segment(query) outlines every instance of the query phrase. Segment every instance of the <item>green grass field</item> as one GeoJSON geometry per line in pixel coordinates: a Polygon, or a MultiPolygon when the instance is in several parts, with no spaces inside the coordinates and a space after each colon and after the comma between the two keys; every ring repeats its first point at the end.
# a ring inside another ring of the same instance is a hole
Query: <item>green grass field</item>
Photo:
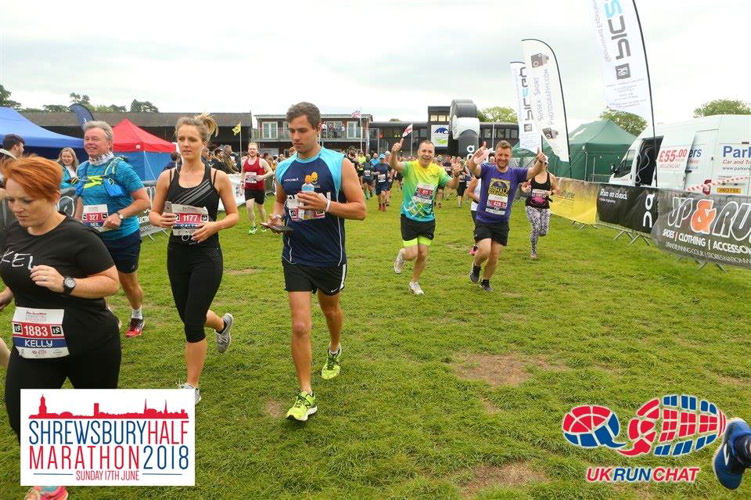
{"type": "MultiPolygon", "coordinates": [[[[640,243],[629,246],[610,229],[576,229],[568,220],[552,217],[550,234],[540,241],[538,262],[529,261],[529,227],[520,202],[514,209],[508,248],[502,256],[490,295],[469,282],[471,227],[468,204],[457,210],[455,199],[443,203],[427,269],[421,280],[425,295],[417,298],[407,291],[411,263],[397,276],[391,267],[400,242],[398,207],[398,188],[388,213],[377,212],[377,201],[370,199],[367,220],[347,222],[349,273],[342,301],[345,318],[342,374],[326,383],[319,376],[328,338],[322,313],[313,312],[314,386],[320,411],[302,426],[281,418],[293,401],[297,387],[289,347],[289,315],[280,262],[281,240],[269,233],[249,236],[244,207],[239,225],[221,235],[226,272],[213,309],[234,314],[233,344],[225,355],[218,355],[212,345],[201,382],[203,400],[197,408],[196,486],[192,488],[70,488],[71,498],[638,498],[730,498],[751,495],[751,476],[735,495],[727,494],[714,479],[710,462],[715,445],[684,458],[624,458],[609,449],[583,450],[566,443],[561,432],[562,416],[575,405],[593,403],[607,405],[619,415],[622,429],[644,401],[666,394],[692,394],[716,403],[728,416],[751,418],[750,316],[751,272],[733,268],[724,273],[712,265],[698,272],[695,265],[640,243]],[[584,479],[587,465],[701,466],[696,484],[590,485],[584,479]]],[[[173,306],[166,271],[166,236],[144,241],[139,274],[147,297],[145,336],[123,340],[122,388],[172,388],[184,378],[184,331],[173,306]]],[[[0,498],[21,498],[25,489],[18,485],[19,450],[4,410],[0,413],[0,498]]],[[[122,292],[112,302],[124,323],[129,315],[122,292]]],[[[10,343],[10,308],[0,314],[6,343],[10,343]]]]}

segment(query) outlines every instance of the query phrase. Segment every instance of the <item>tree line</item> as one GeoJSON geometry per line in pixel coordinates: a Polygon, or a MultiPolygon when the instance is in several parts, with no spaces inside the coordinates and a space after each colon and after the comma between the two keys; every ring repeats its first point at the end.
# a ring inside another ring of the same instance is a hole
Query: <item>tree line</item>
{"type": "Polygon", "coordinates": [[[129,107],[113,104],[108,105],[100,104],[93,104],[87,94],[80,94],[73,92],[69,93],[70,104],[46,104],[39,108],[35,108],[23,107],[22,104],[11,99],[11,91],[6,89],[0,83],[0,106],[7,107],[20,111],[29,112],[69,112],[69,105],[76,104],[80,104],[87,108],[93,112],[151,112],[155,113],[159,112],[158,108],[149,101],[140,101],[136,99],[132,100],[129,107]]]}

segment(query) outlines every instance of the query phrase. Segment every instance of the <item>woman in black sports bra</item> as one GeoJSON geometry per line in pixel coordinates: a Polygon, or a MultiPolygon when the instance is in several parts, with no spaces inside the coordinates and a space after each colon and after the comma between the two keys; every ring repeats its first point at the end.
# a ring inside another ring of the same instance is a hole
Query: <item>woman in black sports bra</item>
{"type": "Polygon", "coordinates": [[[525,203],[527,217],[531,225],[530,241],[531,245],[530,259],[537,260],[537,245],[539,237],[546,235],[549,228],[551,195],[560,193],[556,177],[547,170],[547,163],[545,163],[542,172],[527,182],[522,184],[521,190],[529,195],[525,203]]]}
{"type": "Polygon", "coordinates": [[[230,333],[233,317],[228,313],[221,317],[209,309],[221,282],[223,270],[223,261],[218,234],[220,230],[232,227],[238,222],[238,214],[232,186],[227,174],[205,165],[201,160],[201,150],[206,148],[209,138],[216,130],[216,123],[210,115],[203,114],[194,118],[181,117],[176,126],[177,141],[183,158],[182,166],[164,171],[159,176],[149,218],[152,225],[172,229],[168,247],[167,267],[174,300],[184,326],[187,343],[185,350],[187,381],[182,387],[194,391],[196,405],[200,400],[199,381],[208,349],[203,327],[215,329],[218,352],[225,352],[231,340],[230,333]],[[218,203],[221,198],[227,217],[217,221],[218,203]]]}

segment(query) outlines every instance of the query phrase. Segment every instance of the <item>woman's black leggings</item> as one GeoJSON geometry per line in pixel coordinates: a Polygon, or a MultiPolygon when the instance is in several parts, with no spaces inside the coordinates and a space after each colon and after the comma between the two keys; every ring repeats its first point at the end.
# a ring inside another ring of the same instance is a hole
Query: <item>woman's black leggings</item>
{"type": "Polygon", "coordinates": [[[121,357],[121,347],[119,334],[100,347],[80,354],[50,359],[29,359],[21,357],[16,349],[12,348],[6,379],[5,392],[5,402],[11,427],[20,440],[20,405],[21,389],[60,389],[67,377],[76,389],[117,389],[121,357]]]}
{"type": "Polygon", "coordinates": [[[172,244],[168,245],[167,266],[173,297],[179,315],[184,324],[185,335],[187,342],[192,343],[199,342],[205,338],[204,327],[207,313],[221,282],[223,271],[223,260],[221,248],[172,244]]]}

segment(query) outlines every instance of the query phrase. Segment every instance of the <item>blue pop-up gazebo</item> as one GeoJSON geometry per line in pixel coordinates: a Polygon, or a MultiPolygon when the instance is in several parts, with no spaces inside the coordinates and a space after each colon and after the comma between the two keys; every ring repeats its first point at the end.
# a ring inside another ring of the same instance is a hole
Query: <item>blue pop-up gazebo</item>
{"type": "Polygon", "coordinates": [[[35,153],[47,158],[57,158],[60,148],[69,147],[75,149],[80,158],[83,154],[83,139],[67,136],[50,131],[39,126],[30,121],[15,110],[7,107],[0,107],[0,142],[8,134],[16,134],[24,139],[26,153],[35,153]]]}

